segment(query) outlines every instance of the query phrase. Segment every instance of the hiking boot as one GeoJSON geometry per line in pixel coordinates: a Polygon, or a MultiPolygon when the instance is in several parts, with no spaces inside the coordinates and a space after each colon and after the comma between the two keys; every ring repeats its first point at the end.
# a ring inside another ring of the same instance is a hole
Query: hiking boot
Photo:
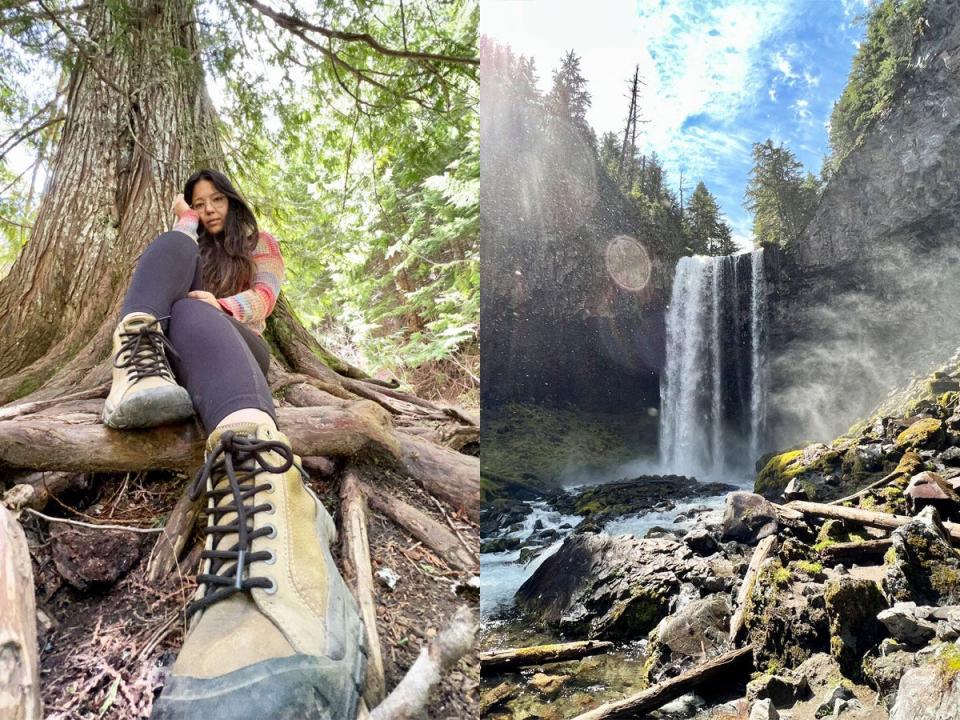
{"type": "Polygon", "coordinates": [[[158,319],[146,312],[134,312],[124,316],[113,334],[113,373],[111,390],[104,404],[102,419],[107,426],[119,429],[144,428],[187,419],[193,415],[193,403],[188,391],[176,382],[165,353],[180,359],[160,328],[158,319]]]}
{"type": "Polygon", "coordinates": [[[333,561],[329,545],[336,540],[336,529],[328,512],[300,477],[305,474],[286,437],[269,425],[246,422],[218,427],[207,440],[206,461],[191,489],[191,497],[206,495],[208,518],[206,543],[194,601],[188,606],[189,628],[181,651],[153,711],[153,720],[261,720],[354,720],[362,690],[366,659],[363,627],[356,604],[333,561]]]}

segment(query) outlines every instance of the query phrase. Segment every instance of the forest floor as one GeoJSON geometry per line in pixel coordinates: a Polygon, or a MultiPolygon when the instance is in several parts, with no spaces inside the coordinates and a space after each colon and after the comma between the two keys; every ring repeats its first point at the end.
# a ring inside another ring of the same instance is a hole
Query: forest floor
{"type": "MultiPolygon", "coordinates": [[[[156,535],[74,528],[27,516],[22,519],[32,557],[40,624],[41,670],[43,698],[47,720],[102,718],[112,720],[147,717],[163,680],[163,670],[171,665],[181,645],[184,632],[184,610],[195,588],[195,568],[181,567],[159,585],[146,580],[146,567],[156,535]],[[71,543],[109,556],[100,558],[105,565],[125,557],[136,558],[132,567],[116,583],[79,590],[67,583],[53,561],[53,550],[66,534],[76,534],[71,543]]],[[[441,630],[465,600],[474,608],[480,596],[459,597],[454,589],[461,575],[382,516],[370,510],[368,530],[373,572],[388,568],[400,577],[393,592],[384,585],[377,586],[377,617],[388,691],[399,681],[426,643],[441,630]]],[[[97,475],[81,497],[65,497],[47,507],[48,513],[86,520],[159,528],[189,482],[184,475],[166,473],[97,475]]],[[[434,687],[427,706],[430,717],[439,719],[475,717],[478,713],[479,662],[477,650],[473,650],[434,687]]],[[[378,486],[447,524],[439,510],[413,481],[376,469],[376,473],[360,470],[365,483],[378,486]]],[[[309,480],[309,484],[336,519],[339,505],[336,480],[309,480]]],[[[477,537],[477,528],[465,516],[452,515],[451,520],[466,537],[477,537]]]]}

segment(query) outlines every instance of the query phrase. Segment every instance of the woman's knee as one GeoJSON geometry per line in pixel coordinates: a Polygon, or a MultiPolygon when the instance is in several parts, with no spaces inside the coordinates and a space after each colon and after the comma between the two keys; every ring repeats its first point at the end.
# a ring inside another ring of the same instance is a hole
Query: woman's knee
{"type": "Polygon", "coordinates": [[[174,256],[186,263],[199,255],[199,249],[197,243],[185,233],[177,231],[167,231],[156,237],[150,244],[146,250],[151,254],[157,253],[165,257],[174,256]]]}
{"type": "Polygon", "coordinates": [[[189,342],[196,339],[208,338],[221,320],[218,316],[220,312],[202,300],[191,298],[182,298],[175,301],[171,307],[169,334],[172,342],[176,345],[178,341],[185,341],[189,342]]]}

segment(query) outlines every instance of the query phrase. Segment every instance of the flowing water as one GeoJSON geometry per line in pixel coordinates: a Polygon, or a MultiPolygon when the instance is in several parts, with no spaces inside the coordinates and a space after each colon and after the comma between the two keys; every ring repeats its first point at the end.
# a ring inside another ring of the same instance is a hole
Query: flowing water
{"type": "Polygon", "coordinates": [[[764,348],[766,332],[765,284],[762,249],[752,253],[718,257],[689,256],[678,261],[667,316],[666,365],[662,381],[661,461],[665,471],[706,479],[733,479],[749,477],[760,450],[765,424],[764,400],[765,386],[764,348]]]}

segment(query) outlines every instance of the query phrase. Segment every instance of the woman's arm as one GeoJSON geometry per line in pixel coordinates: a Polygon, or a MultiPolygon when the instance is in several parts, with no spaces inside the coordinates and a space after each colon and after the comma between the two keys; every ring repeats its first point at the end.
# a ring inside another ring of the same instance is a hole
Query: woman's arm
{"type": "Polygon", "coordinates": [[[255,323],[265,320],[270,314],[275,306],[284,274],[285,267],[278,243],[269,233],[261,231],[252,258],[256,266],[250,289],[225,298],[217,298],[220,306],[241,323],[255,323]]]}
{"type": "Polygon", "coordinates": [[[182,232],[197,241],[198,237],[199,217],[197,212],[190,208],[186,203],[181,193],[175,199],[171,208],[177,219],[177,220],[172,230],[182,232]]]}

